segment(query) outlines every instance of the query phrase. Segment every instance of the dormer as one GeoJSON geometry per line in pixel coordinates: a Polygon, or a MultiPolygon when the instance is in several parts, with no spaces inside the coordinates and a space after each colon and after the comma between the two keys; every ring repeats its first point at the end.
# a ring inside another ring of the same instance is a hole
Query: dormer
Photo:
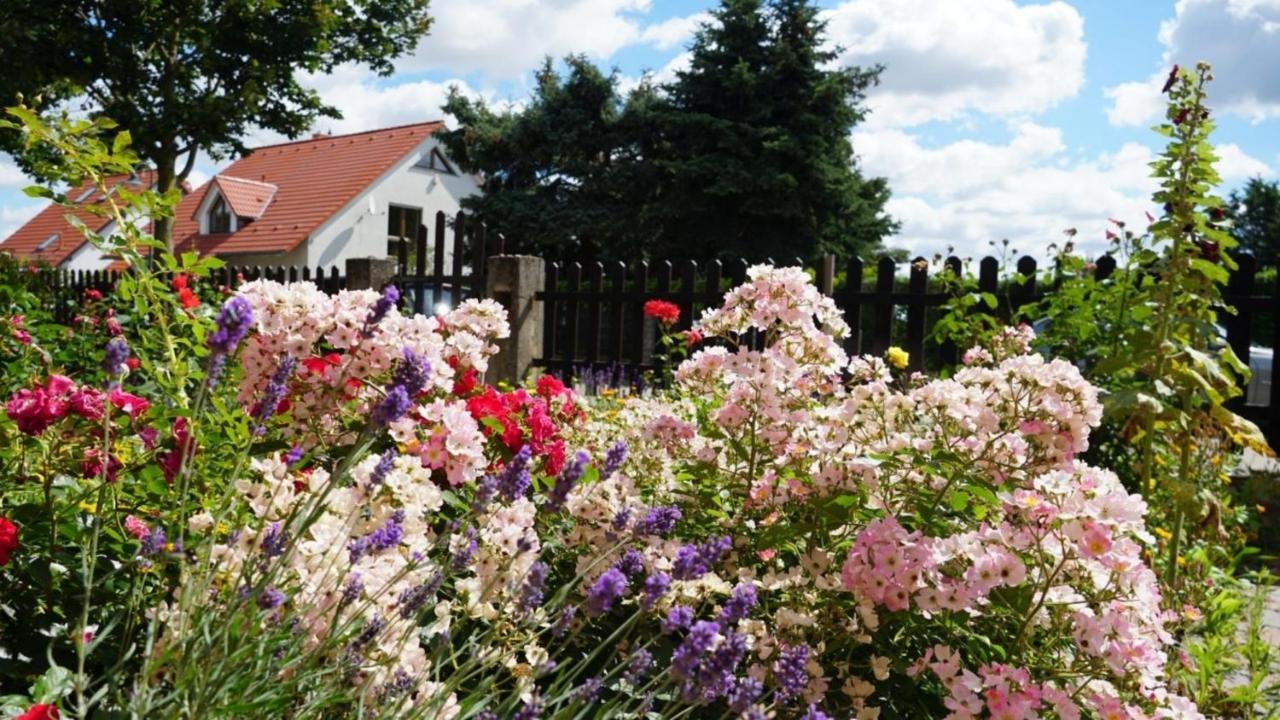
{"type": "Polygon", "coordinates": [[[201,234],[224,234],[233,233],[262,216],[274,198],[278,188],[270,183],[223,175],[218,175],[213,178],[203,201],[196,212],[201,234]]]}

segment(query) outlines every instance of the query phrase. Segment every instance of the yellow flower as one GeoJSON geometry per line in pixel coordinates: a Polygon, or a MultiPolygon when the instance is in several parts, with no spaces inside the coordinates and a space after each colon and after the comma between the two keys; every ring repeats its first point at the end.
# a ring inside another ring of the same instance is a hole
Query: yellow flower
{"type": "Polygon", "coordinates": [[[1167,530],[1166,529],[1158,527],[1153,528],[1153,532],[1164,540],[1168,540],[1172,538],[1172,533],[1167,530]]]}
{"type": "Polygon", "coordinates": [[[893,367],[900,370],[906,368],[909,362],[910,356],[908,352],[897,346],[891,346],[886,353],[886,361],[893,367]]]}
{"type": "Polygon", "coordinates": [[[95,503],[91,503],[86,501],[79,502],[78,508],[82,510],[91,514],[96,514],[97,507],[95,503]]]}

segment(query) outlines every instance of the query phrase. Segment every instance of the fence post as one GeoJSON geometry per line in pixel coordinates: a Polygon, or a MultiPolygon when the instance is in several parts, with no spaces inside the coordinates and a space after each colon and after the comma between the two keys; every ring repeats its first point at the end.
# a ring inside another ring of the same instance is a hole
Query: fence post
{"type": "Polygon", "coordinates": [[[346,260],[347,289],[354,290],[370,289],[379,291],[394,279],[397,274],[398,260],[394,258],[388,258],[367,257],[365,258],[350,258],[346,260]]]}
{"type": "Polygon", "coordinates": [[[544,303],[536,299],[535,294],[543,289],[545,284],[545,262],[541,257],[522,255],[497,255],[488,258],[485,279],[485,296],[497,301],[507,310],[510,327],[510,337],[496,341],[499,350],[490,360],[486,381],[493,383],[504,381],[515,384],[521,381],[543,348],[544,334],[544,303]]]}

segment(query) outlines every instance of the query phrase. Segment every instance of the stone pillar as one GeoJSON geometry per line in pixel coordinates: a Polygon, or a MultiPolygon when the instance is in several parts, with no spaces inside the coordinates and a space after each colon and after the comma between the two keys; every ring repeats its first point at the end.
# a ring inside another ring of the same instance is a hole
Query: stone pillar
{"type": "Polygon", "coordinates": [[[398,263],[396,259],[392,258],[364,257],[366,258],[349,258],[346,262],[347,289],[356,290],[370,289],[380,291],[397,276],[398,263]]]}
{"type": "Polygon", "coordinates": [[[545,262],[541,257],[521,255],[499,255],[488,258],[487,265],[485,295],[501,304],[507,310],[511,333],[508,338],[497,341],[499,351],[490,360],[486,381],[492,383],[504,381],[514,384],[520,382],[531,367],[532,361],[541,356],[543,345],[544,321],[544,303],[534,298],[536,293],[543,290],[545,285],[545,262]]]}

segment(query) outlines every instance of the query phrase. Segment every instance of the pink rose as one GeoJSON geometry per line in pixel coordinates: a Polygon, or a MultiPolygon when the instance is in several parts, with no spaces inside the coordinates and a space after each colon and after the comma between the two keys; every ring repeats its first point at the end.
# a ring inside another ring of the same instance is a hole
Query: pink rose
{"type": "Polygon", "coordinates": [[[97,421],[102,419],[104,408],[104,396],[102,392],[90,386],[82,386],[74,391],[69,398],[70,411],[87,420],[97,421]]]}
{"type": "Polygon", "coordinates": [[[140,415],[146,412],[150,405],[149,401],[135,395],[126,392],[117,387],[111,389],[108,397],[112,404],[117,408],[129,415],[131,419],[135,419],[140,415]]]}

